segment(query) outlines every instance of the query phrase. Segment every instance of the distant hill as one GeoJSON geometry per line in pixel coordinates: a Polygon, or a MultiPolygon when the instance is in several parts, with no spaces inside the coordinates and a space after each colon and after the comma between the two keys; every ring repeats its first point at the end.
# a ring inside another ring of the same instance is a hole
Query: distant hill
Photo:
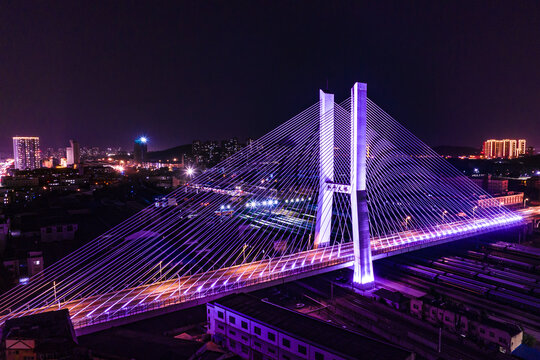
{"type": "Polygon", "coordinates": [[[475,155],[479,155],[481,151],[480,149],[472,147],[458,146],[438,146],[433,148],[437,153],[443,156],[460,156],[475,155]]]}
{"type": "Polygon", "coordinates": [[[192,153],[192,144],[186,144],[163,150],[150,152],[147,153],[147,157],[149,161],[154,161],[163,160],[161,161],[171,160],[175,158],[179,159],[179,162],[183,153],[189,155],[192,153]]]}

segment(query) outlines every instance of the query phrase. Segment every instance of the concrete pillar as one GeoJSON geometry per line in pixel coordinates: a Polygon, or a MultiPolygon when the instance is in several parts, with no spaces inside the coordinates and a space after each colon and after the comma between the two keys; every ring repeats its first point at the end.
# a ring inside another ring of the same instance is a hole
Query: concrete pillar
{"type": "Polygon", "coordinates": [[[367,204],[366,179],[367,141],[366,107],[367,97],[367,84],[363,83],[355,83],[351,91],[351,201],[353,242],[354,254],[354,270],[353,283],[358,286],[364,288],[369,288],[373,286],[374,280],[370,242],[369,221],[367,204]]]}
{"type": "Polygon", "coordinates": [[[329,244],[330,240],[333,197],[333,192],[328,190],[327,183],[334,181],[334,95],[320,90],[320,151],[319,158],[320,162],[319,191],[317,206],[314,247],[325,246],[329,244]]]}

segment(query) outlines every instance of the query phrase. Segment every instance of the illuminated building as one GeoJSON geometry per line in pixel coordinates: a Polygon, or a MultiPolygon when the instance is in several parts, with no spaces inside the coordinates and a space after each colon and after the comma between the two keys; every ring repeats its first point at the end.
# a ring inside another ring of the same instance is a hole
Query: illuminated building
{"type": "Polygon", "coordinates": [[[139,164],[145,161],[146,160],[147,152],[147,141],[148,141],[146,137],[143,136],[135,140],[134,147],[134,161],[139,164]]]}
{"type": "Polygon", "coordinates": [[[39,141],[39,137],[13,137],[13,148],[15,163],[15,168],[21,170],[31,169],[35,169],[40,167],[40,158],[39,141]]]}
{"type": "Polygon", "coordinates": [[[518,141],[518,145],[517,150],[518,152],[518,156],[527,154],[526,140],[525,139],[521,139],[519,140],[518,141]]]}
{"type": "Polygon", "coordinates": [[[526,140],[524,139],[514,140],[516,139],[507,139],[499,140],[491,139],[484,142],[482,152],[487,159],[499,158],[512,159],[526,154],[526,140]]]}
{"type": "Polygon", "coordinates": [[[80,164],[80,150],[78,142],[74,141],[75,140],[70,140],[70,144],[71,146],[66,148],[66,151],[67,165],[75,165],[80,164]]]}

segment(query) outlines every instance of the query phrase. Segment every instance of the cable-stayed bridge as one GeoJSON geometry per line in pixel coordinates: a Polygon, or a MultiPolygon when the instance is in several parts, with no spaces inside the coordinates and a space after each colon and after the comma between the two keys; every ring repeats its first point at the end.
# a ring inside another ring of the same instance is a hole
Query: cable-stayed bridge
{"type": "Polygon", "coordinates": [[[360,287],[370,287],[374,280],[372,261],[378,258],[523,224],[522,216],[505,208],[402,126],[367,97],[367,85],[356,82],[349,99],[337,104],[332,94],[322,91],[318,102],[213,168],[193,177],[190,182],[167,196],[168,200],[147,208],[31,278],[27,284],[15,287],[0,298],[1,320],[67,307],[77,329],[141,313],[209,299],[232,292],[275,283],[348,266],[354,267],[354,283],[360,287]]]}

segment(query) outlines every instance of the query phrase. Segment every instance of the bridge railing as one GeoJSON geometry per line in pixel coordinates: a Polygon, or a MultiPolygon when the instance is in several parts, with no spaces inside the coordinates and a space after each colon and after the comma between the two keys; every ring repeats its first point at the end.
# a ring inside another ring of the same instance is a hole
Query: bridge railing
{"type": "Polygon", "coordinates": [[[166,299],[138,305],[127,309],[116,310],[113,314],[106,314],[74,321],[73,324],[75,328],[81,328],[139,314],[164,308],[182,303],[200,299],[217,294],[224,293],[253,286],[262,283],[277,280],[301,273],[325,268],[353,261],[354,256],[347,256],[306,265],[292,269],[283,270],[269,275],[259,276],[255,278],[238,281],[229,284],[212,287],[207,289],[166,299]]]}

